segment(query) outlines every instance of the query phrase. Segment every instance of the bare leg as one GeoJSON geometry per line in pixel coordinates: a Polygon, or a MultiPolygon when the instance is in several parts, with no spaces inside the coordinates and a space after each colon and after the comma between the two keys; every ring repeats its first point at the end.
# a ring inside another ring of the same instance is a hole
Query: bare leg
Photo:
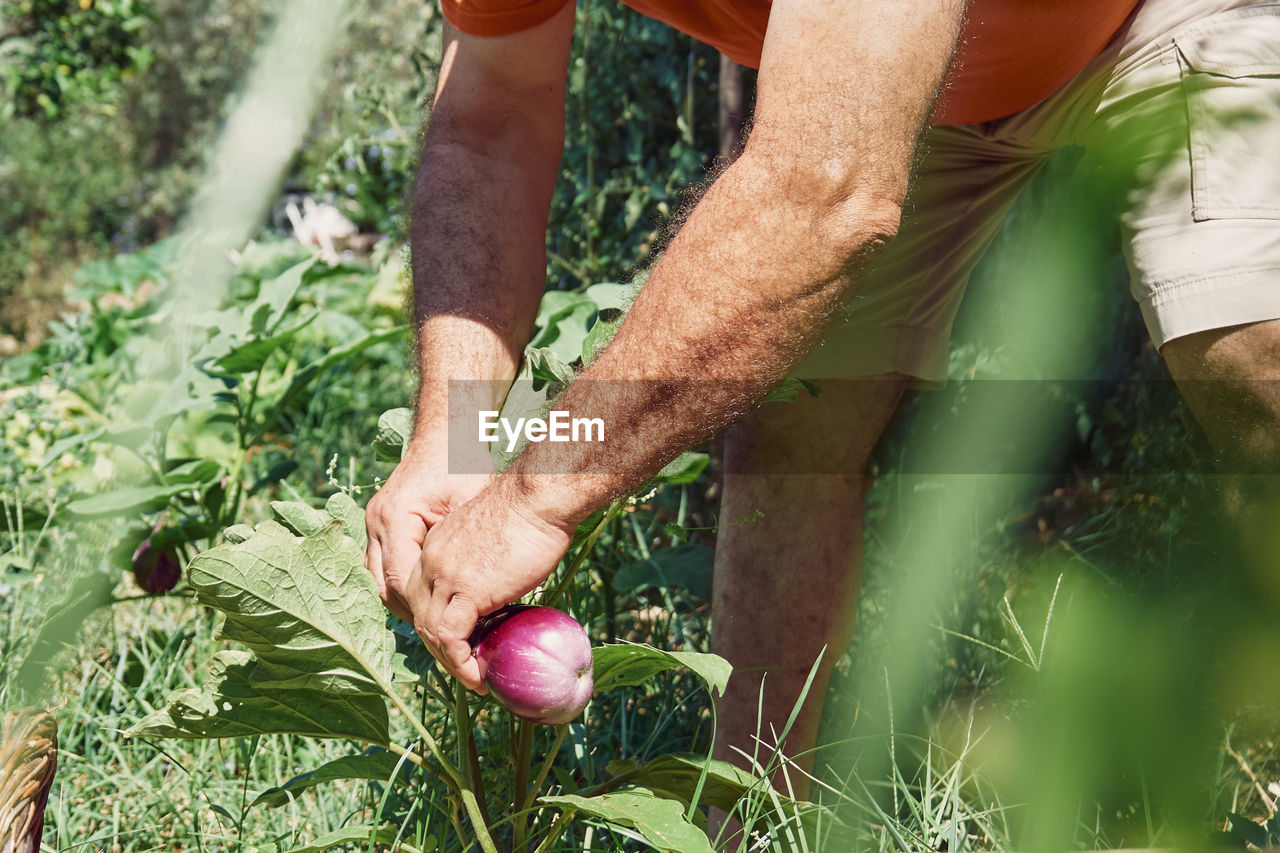
{"type": "Polygon", "coordinates": [[[1223,506],[1230,521],[1237,529],[1246,566],[1262,589],[1268,590],[1273,601],[1280,601],[1280,494],[1280,321],[1269,321],[1189,335],[1166,343],[1161,352],[1187,403],[1205,431],[1223,467],[1223,506]]]}
{"type": "MultiPolygon", "coordinates": [[[[791,757],[813,748],[831,668],[851,639],[857,602],[866,460],[898,405],[907,380],[897,375],[827,384],[819,397],[763,406],[734,425],[726,438],[724,487],[715,565],[712,617],[712,648],[735,666],[726,695],[717,704],[719,726],[716,757],[742,764],[745,760],[732,747],[754,754],[758,730],[766,745],[759,748],[761,762],[767,762],[773,742],[769,727],[780,733],[821,650],[828,648],[801,714],[787,739],[785,753],[791,757]],[[764,515],[753,521],[735,523],[758,512],[764,515]],[[761,678],[765,673],[763,703],[760,698],[761,678]]],[[[790,774],[800,796],[807,788],[801,776],[790,774]]],[[[800,762],[806,768],[813,764],[811,755],[800,762]]]]}

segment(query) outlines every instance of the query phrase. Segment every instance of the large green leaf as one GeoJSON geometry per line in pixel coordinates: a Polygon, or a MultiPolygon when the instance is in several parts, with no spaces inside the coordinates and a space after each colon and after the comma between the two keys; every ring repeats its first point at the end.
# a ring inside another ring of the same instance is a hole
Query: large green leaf
{"type": "Polygon", "coordinates": [[[589,798],[575,795],[548,796],[541,798],[542,802],[595,816],[613,824],[635,830],[653,849],[669,853],[715,853],[706,834],[686,819],[684,807],[677,801],[660,797],[645,789],[631,789],[589,798]]]}
{"type": "Polygon", "coordinates": [[[334,519],[315,534],[300,538],[276,522],[263,522],[246,541],[221,545],[196,557],[188,569],[188,580],[200,601],[225,613],[220,637],[243,644],[258,657],[254,661],[242,652],[223,652],[227,666],[200,691],[187,691],[175,697],[169,708],[141,722],[135,733],[193,737],[218,737],[249,731],[356,737],[373,743],[387,743],[386,695],[391,686],[394,639],[385,628],[384,612],[363,564],[363,544],[344,532],[350,500],[344,496],[327,507],[334,519]]]}
{"type": "Polygon", "coordinates": [[[556,322],[568,316],[585,305],[589,306],[593,312],[596,308],[596,304],[594,300],[583,294],[570,291],[548,290],[542,297],[535,320],[535,325],[540,329],[554,326],[556,322]]]}
{"type": "Polygon", "coordinates": [[[581,357],[584,364],[590,363],[613,339],[625,319],[625,314],[618,310],[601,310],[583,341],[581,357]]]}
{"type": "Polygon", "coordinates": [[[530,349],[547,348],[559,359],[567,364],[581,357],[584,343],[591,324],[597,313],[596,303],[586,295],[565,293],[561,291],[551,291],[544,295],[536,323],[541,327],[529,345],[530,349]]]}
{"type": "Polygon", "coordinates": [[[771,783],[729,763],[693,754],[668,754],[659,756],[642,765],[624,761],[611,762],[606,769],[613,777],[600,788],[606,791],[625,785],[639,785],[666,792],[688,804],[697,793],[700,805],[714,806],[728,811],[746,795],[766,791],[771,783]],[[700,779],[702,787],[698,790],[700,779]]]}
{"type": "Polygon", "coordinates": [[[636,285],[611,282],[601,282],[587,287],[585,293],[596,305],[599,311],[614,310],[626,311],[640,290],[636,285]]]}
{"type": "Polygon", "coordinates": [[[248,313],[255,318],[261,317],[261,331],[270,334],[274,333],[286,316],[288,308],[301,285],[305,274],[318,261],[319,255],[312,256],[291,266],[276,277],[260,282],[258,298],[248,309],[248,313]]]}
{"type": "Polygon", "coordinates": [[[728,661],[718,655],[692,652],[669,652],[644,644],[612,644],[593,648],[595,690],[601,692],[622,687],[639,685],[658,673],[682,667],[688,668],[701,678],[710,688],[723,694],[732,670],[728,661]]]}
{"type": "Polygon", "coordinates": [[[253,802],[253,806],[262,805],[273,807],[286,805],[296,799],[302,791],[332,781],[356,779],[391,783],[397,779],[406,779],[415,766],[393,753],[380,749],[371,749],[363,753],[342,757],[325,763],[310,771],[291,778],[284,785],[270,788],[258,795],[253,802]]]}
{"type": "Polygon", "coordinates": [[[242,650],[226,650],[216,653],[209,662],[209,678],[202,689],[187,689],[171,695],[167,707],[146,717],[127,732],[128,736],[152,736],[178,738],[222,738],[284,733],[316,737],[343,737],[369,742],[387,743],[388,718],[384,699],[377,693],[329,693],[318,678],[314,688],[281,686],[276,673],[263,674],[261,663],[242,650]]]}
{"type": "Polygon", "coordinates": [[[686,451],[678,456],[664,467],[654,479],[672,485],[677,485],[694,482],[697,478],[708,465],[710,460],[708,454],[694,451],[686,451]]]}
{"type": "MultiPolygon", "coordinates": [[[[364,512],[347,493],[339,491],[327,498],[325,509],[328,514],[341,523],[344,534],[354,540],[362,554],[367,543],[367,535],[364,512]]],[[[383,611],[379,608],[378,613],[385,615],[383,611]]]]}
{"type": "Polygon", "coordinates": [[[333,520],[332,516],[301,501],[272,501],[270,505],[273,512],[281,523],[294,533],[303,536],[313,535],[319,532],[333,520]]]}
{"type": "Polygon", "coordinates": [[[67,510],[76,515],[90,517],[105,517],[127,515],[150,509],[156,509],[164,505],[171,497],[197,488],[189,483],[178,483],[166,485],[154,485],[125,488],[75,500],[67,504],[67,510]]]}

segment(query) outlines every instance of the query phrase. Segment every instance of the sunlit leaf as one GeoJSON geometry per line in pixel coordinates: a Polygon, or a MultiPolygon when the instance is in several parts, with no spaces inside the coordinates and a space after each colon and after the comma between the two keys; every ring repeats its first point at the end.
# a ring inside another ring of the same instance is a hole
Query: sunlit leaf
{"type": "Polygon", "coordinates": [[[293,532],[299,535],[306,536],[317,533],[333,520],[332,516],[301,501],[272,501],[270,505],[273,512],[281,522],[293,532]]]}
{"type": "Polygon", "coordinates": [[[592,300],[600,311],[613,310],[626,311],[639,291],[638,286],[613,282],[601,282],[588,287],[585,292],[586,296],[592,300]]]}
{"type": "Polygon", "coordinates": [[[585,365],[591,361],[610,343],[625,319],[625,315],[621,311],[613,310],[607,310],[600,313],[595,322],[591,327],[583,342],[581,357],[585,365]]]}
{"type": "Polygon", "coordinates": [[[209,663],[209,678],[202,689],[187,689],[171,695],[167,707],[144,718],[126,733],[131,736],[151,736],[181,738],[222,738],[284,733],[316,737],[341,737],[385,744],[388,738],[386,702],[376,693],[330,693],[317,678],[315,688],[283,686],[276,673],[263,674],[261,664],[245,651],[227,650],[214,654],[209,663]]]}
{"type": "Polygon", "coordinates": [[[678,801],[660,797],[642,788],[609,793],[590,798],[574,795],[550,796],[541,798],[542,802],[594,816],[607,822],[634,830],[654,849],[668,853],[714,853],[707,835],[686,819],[684,807],[678,801]]]}
{"type": "Polygon", "coordinates": [[[690,483],[696,480],[709,463],[709,457],[706,453],[687,451],[678,456],[664,467],[655,478],[655,480],[674,485],[690,483]]]}
{"type": "Polygon", "coordinates": [[[366,532],[364,512],[346,492],[335,492],[326,502],[325,510],[331,517],[340,521],[345,535],[354,540],[362,552],[366,544],[366,532]]]}
{"type": "Polygon", "coordinates": [[[529,344],[529,348],[546,348],[563,362],[569,363],[581,357],[584,342],[588,334],[590,325],[597,312],[596,303],[584,295],[551,291],[545,295],[538,316],[538,322],[541,328],[529,344]]]}
{"type": "Polygon", "coordinates": [[[302,284],[304,275],[318,261],[319,255],[314,255],[298,263],[293,265],[277,276],[261,282],[257,300],[248,308],[249,314],[256,314],[260,306],[267,308],[267,314],[263,331],[268,334],[273,334],[286,317],[289,307],[302,284]]]}
{"type": "MultiPolygon", "coordinates": [[[[313,310],[292,326],[273,335],[253,338],[230,346],[227,351],[213,360],[213,366],[220,371],[230,374],[252,373],[261,369],[272,355],[319,316],[319,312],[313,310]]],[[[267,311],[267,305],[262,310],[267,311]]]]}
{"type": "Polygon", "coordinates": [[[614,644],[593,648],[595,689],[599,692],[641,684],[658,673],[682,667],[689,669],[701,678],[709,687],[723,694],[733,668],[724,658],[713,654],[689,652],[669,652],[644,644],[614,644]]]}

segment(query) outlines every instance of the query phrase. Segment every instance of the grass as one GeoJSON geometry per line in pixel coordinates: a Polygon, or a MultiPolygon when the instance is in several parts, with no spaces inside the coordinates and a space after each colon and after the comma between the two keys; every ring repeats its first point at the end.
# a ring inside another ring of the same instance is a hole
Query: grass
{"type": "Polygon", "coordinates": [[[94,639],[68,653],[60,680],[63,706],[54,713],[60,724],[60,768],[48,809],[46,844],[53,849],[205,849],[303,839],[331,829],[346,816],[368,808],[367,797],[329,790],[312,795],[305,807],[253,813],[243,821],[245,803],[259,790],[282,783],[302,769],[345,752],[342,746],[279,736],[263,740],[251,751],[246,741],[155,742],[127,740],[121,734],[143,714],[162,704],[170,690],[195,684],[200,664],[215,648],[213,620],[184,600],[161,601],[136,601],[97,614],[85,633],[94,639]]]}

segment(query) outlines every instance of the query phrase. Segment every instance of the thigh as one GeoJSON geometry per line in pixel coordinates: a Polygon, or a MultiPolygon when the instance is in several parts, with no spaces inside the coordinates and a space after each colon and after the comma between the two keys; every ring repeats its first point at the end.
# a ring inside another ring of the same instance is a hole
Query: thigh
{"type": "Polygon", "coordinates": [[[1280,5],[1261,5],[1208,15],[1167,34],[1135,61],[1117,70],[1104,95],[1089,140],[1103,166],[1099,176],[1116,192],[1132,291],[1157,347],[1182,336],[1280,318],[1280,5]]]}
{"type": "Polygon", "coordinates": [[[822,342],[795,371],[798,376],[815,379],[855,377],[899,373],[930,384],[945,382],[950,331],[970,274],[991,243],[1019,192],[1045,162],[1052,149],[1031,150],[1000,135],[1001,122],[983,125],[935,127],[926,135],[898,234],[852,298],[845,316],[835,323],[822,342]]]}

